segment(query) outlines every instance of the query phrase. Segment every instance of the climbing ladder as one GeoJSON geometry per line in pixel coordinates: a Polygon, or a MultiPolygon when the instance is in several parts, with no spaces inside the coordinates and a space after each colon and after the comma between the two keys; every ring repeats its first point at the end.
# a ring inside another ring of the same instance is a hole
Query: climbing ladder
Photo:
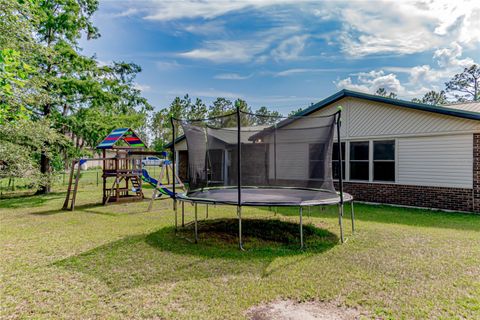
{"type": "Polygon", "coordinates": [[[139,179],[138,180],[138,176],[133,176],[129,178],[131,179],[130,180],[132,184],[132,185],[134,188],[137,195],[138,196],[142,196],[143,198],[143,194],[139,179]]]}
{"type": "Polygon", "coordinates": [[[81,166],[79,161],[75,160],[72,163],[72,165],[69,179],[67,193],[62,209],[65,210],[69,210],[73,211],[74,210],[77,191],[78,189],[78,184],[80,177],[81,166]],[[78,162],[76,173],[75,175],[75,166],[78,162]]]}

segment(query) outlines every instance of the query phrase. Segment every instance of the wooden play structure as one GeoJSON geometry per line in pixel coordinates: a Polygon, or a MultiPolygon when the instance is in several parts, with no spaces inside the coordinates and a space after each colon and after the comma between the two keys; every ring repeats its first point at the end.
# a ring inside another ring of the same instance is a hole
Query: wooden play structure
{"type": "Polygon", "coordinates": [[[149,211],[151,209],[153,202],[157,197],[157,191],[161,194],[171,196],[174,194],[167,188],[170,183],[169,168],[172,176],[177,179],[176,184],[183,187],[183,185],[171,168],[171,164],[168,160],[164,159],[161,165],[161,171],[159,179],[157,180],[149,176],[148,172],[143,166],[142,160],[148,155],[161,156],[166,156],[167,153],[147,151],[147,146],[131,128],[120,128],[112,131],[96,148],[102,150],[102,157],[74,160],[72,163],[69,179],[67,193],[63,206],[64,210],[74,210],[76,197],[78,190],[78,186],[81,174],[81,168],[82,164],[88,161],[100,161],[102,164],[102,188],[103,192],[102,201],[104,205],[114,202],[125,202],[140,201],[144,199],[142,183],[146,182],[155,187],[149,207],[149,211]],[[161,184],[166,173],[167,177],[167,185],[161,184]]]}

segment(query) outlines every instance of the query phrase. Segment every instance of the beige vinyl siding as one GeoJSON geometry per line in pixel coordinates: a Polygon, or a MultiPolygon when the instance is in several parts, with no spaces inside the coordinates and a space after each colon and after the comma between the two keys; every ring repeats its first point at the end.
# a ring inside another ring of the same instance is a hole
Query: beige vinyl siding
{"type": "MultiPolygon", "coordinates": [[[[183,141],[178,142],[175,146],[176,151],[182,151],[187,150],[187,144],[186,139],[181,140],[183,141]]],[[[223,149],[225,148],[225,144],[217,140],[212,143],[210,147],[212,149],[223,149]]]]}
{"type": "Polygon", "coordinates": [[[451,187],[472,188],[473,182],[473,153],[472,149],[473,141],[473,135],[469,134],[461,135],[403,138],[398,139],[398,179],[397,183],[402,184],[451,187]]]}
{"type": "Polygon", "coordinates": [[[342,138],[353,138],[357,139],[363,137],[380,138],[384,136],[401,136],[424,135],[430,135],[446,133],[463,133],[476,131],[480,131],[480,121],[465,119],[423,111],[416,110],[354,98],[344,98],[337,102],[312,114],[315,115],[322,115],[331,114],[337,111],[338,106],[343,106],[341,133],[342,138]]]}
{"type": "Polygon", "coordinates": [[[179,151],[187,150],[187,146],[186,139],[183,139],[183,140],[175,144],[175,148],[178,152],[179,151]]]}
{"type": "MultiPolygon", "coordinates": [[[[302,179],[302,180],[307,178],[308,170],[308,144],[277,144],[277,179],[288,179],[286,180],[302,179]]],[[[271,177],[273,177],[273,170],[270,170],[271,177]]],[[[273,156],[271,158],[273,161],[273,156]]]]}

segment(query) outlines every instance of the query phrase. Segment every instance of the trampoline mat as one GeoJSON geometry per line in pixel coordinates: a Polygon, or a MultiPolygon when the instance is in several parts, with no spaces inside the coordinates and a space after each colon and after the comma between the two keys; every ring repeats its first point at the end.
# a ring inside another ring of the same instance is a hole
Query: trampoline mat
{"type": "MultiPolygon", "coordinates": [[[[241,201],[242,205],[259,206],[306,206],[336,204],[340,202],[340,197],[338,193],[327,191],[311,189],[289,188],[241,188],[241,201]]],[[[238,205],[238,188],[213,188],[211,189],[206,189],[190,192],[188,195],[184,194],[177,194],[177,198],[181,200],[195,202],[214,203],[238,205]]],[[[344,201],[352,201],[352,196],[343,192],[344,197],[344,201]]]]}

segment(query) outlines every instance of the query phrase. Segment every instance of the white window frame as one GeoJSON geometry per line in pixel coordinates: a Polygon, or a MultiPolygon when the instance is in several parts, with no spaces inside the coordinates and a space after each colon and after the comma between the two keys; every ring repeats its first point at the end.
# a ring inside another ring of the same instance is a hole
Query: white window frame
{"type": "MultiPolygon", "coordinates": [[[[341,140],[341,144],[345,144],[345,153],[342,153],[342,162],[346,163],[345,164],[345,170],[341,173],[343,173],[343,181],[347,181],[347,173],[349,169],[347,158],[348,148],[349,146],[348,141],[341,140]]],[[[333,178],[333,174],[332,173],[332,177],[334,181],[339,181],[339,179],[337,178],[333,178]]],[[[334,143],[334,144],[339,142],[336,141],[332,142],[334,143]]],[[[333,162],[334,161],[338,161],[332,159],[332,164],[333,162]]],[[[332,165],[333,167],[333,164],[332,165]]]]}
{"type": "Polygon", "coordinates": [[[371,171],[371,180],[372,182],[385,183],[395,183],[397,180],[397,144],[396,139],[374,139],[376,140],[371,140],[371,171]],[[374,165],[375,161],[374,156],[374,143],[377,142],[383,142],[386,141],[393,141],[394,147],[394,159],[392,160],[375,160],[378,162],[393,162],[394,164],[394,180],[392,181],[380,180],[374,180],[374,165]]]}
{"type": "Polygon", "coordinates": [[[391,137],[380,137],[373,139],[355,139],[343,140],[340,142],[345,142],[345,149],[346,147],[344,158],[346,162],[345,164],[344,181],[349,182],[367,183],[390,184],[394,184],[398,182],[399,172],[399,168],[398,161],[399,157],[398,152],[398,139],[391,137]],[[395,166],[395,181],[377,181],[373,180],[373,143],[376,141],[394,141],[395,145],[395,151],[394,158],[395,166]],[[369,141],[369,180],[360,180],[350,179],[350,143],[355,142],[366,142],[369,141]]]}
{"type": "Polygon", "coordinates": [[[348,162],[348,181],[357,182],[368,182],[372,181],[371,171],[371,165],[372,167],[371,160],[372,157],[371,152],[371,141],[367,139],[358,139],[360,140],[355,140],[349,141],[348,146],[348,151],[349,149],[348,155],[348,159],[346,159],[348,162]],[[352,161],[364,162],[368,162],[369,170],[369,176],[368,180],[364,180],[352,179],[350,177],[350,164],[352,160],[350,158],[350,143],[357,143],[360,142],[367,142],[369,150],[368,149],[369,154],[367,160],[354,160],[352,161]]]}

